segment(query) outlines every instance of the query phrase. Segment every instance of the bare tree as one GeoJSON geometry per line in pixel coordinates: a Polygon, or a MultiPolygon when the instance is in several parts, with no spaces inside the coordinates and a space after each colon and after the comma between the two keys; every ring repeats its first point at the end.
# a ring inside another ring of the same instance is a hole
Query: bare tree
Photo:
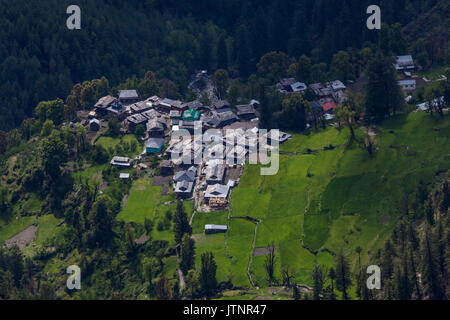
{"type": "Polygon", "coordinates": [[[291,287],[291,280],[295,278],[295,276],[293,270],[290,270],[289,266],[283,266],[281,271],[282,277],[283,285],[287,287],[291,287]]]}

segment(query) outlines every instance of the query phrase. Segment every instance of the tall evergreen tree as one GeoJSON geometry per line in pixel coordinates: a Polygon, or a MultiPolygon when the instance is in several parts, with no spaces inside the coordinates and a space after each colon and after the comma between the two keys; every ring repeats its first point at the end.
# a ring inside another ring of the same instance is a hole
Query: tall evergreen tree
{"type": "Polygon", "coordinates": [[[312,270],[313,290],[313,294],[314,300],[321,300],[323,297],[323,292],[325,279],[323,270],[321,266],[317,264],[315,264],[312,270]]]}
{"type": "Polygon", "coordinates": [[[204,295],[208,298],[212,296],[217,287],[216,273],[217,267],[214,257],[213,252],[206,252],[201,255],[201,262],[200,281],[201,289],[204,295]]]}
{"type": "Polygon", "coordinates": [[[432,299],[442,299],[444,295],[442,287],[441,279],[438,266],[436,260],[436,243],[431,231],[429,227],[426,227],[425,233],[423,241],[421,250],[422,262],[422,281],[425,287],[425,294],[429,296],[432,299]]]}
{"type": "Polygon", "coordinates": [[[378,55],[369,62],[368,71],[368,83],[366,87],[366,95],[365,99],[366,111],[366,115],[369,120],[380,121],[390,116],[391,113],[395,113],[397,110],[401,109],[404,103],[403,95],[396,79],[396,72],[392,64],[392,59],[381,55],[378,55]]]}
{"type": "Polygon", "coordinates": [[[227,70],[228,68],[228,51],[226,42],[225,37],[226,36],[222,35],[219,40],[217,48],[217,69],[222,69],[227,70]]]}
{"type": "Polygon", "coordinates": [[[185,275],[186,275],[188,271],[194,268],[195,262],[195,241],[188,235],[190,234],[185,233],[182,239],[181,246],[181,254],[180,268],[185,275]]]}
{"type": "Polygon", "coordinates": [[[336,281],[336,288],[342,292],[342,299],[345,300],[351,299],[350,298],[348,291],[352,284],[350,268],[349,264],[346,257],[345,257],[342,249],[340,249],[335,259],[336,281]]]}
{"type": "Polygon", "coordinates": [[[177,204],[177,207],[173,218],[174,224],[173,228],[174,230],[175,243],[180,244],[184,234],[186,233],[190,235],[192,231],[191,227],[190,227],[186,212],[185,212],[183,204],[180,200],[177,204]]]}

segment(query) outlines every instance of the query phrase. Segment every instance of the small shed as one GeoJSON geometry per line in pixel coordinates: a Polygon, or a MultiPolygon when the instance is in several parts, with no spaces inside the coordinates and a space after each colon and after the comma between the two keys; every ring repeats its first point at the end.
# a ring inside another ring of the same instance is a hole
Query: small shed
{"type": "Polygon", "coordinates": [[[89,127],[91,131],[98,131],[100,128],[100,122],[99,120],[94,118],[89,121],[89,127]]]}
{"type": "Polygon", "coordinates": [[[128,173],[120,173],[119,178],[125,180],[129,179],[130,178],[130,174],[128,173]]]}
{"type": "Polygon", "coordinates": [[[161,175],[166,176],[173,175],[174,169],[174,165],[172,161],[168,160],[163,160],[161,163],[161,175]]]}
{"type": "Polygon", "coordinates": [[[204,230],[205,234],[223,233],[224,233],[228,230],[228,226],[226,225],[220,225],[208,224],[204,226],[204,230]]]}

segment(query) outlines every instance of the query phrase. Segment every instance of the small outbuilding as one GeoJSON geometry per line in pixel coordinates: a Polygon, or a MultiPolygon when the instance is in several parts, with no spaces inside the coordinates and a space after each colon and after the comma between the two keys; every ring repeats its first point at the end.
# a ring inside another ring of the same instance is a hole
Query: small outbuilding
{"type": "Polygon", "coordinates": [[[228,226],[226,225],[220,225],[208,224],[204,226],[204,230],[205,234],[223,233],[227,232],[228,228],[228,226]]]}
{"type": "Polygon", "coordinates": [[[91,119],[89,123],[89,127],[91,131],[98,131],[100,128],[100,122],[99,120],[94,118],[95,119],[91,119]]]}
{"type": "Polygon", "coordinates": [[[172,161],[168,160],[163,160],[161,163],[161,174],[162,176],[166,176],[173,175],[174,169],[174,165],[172,161]]]}
{"type": "Polygon", "coordinates": [[[120,173],[119,178],[123,180],[126,180],[130,178],[130,174],[128,173],[120,173]]]}
{"type": "Polygon", "coordinates": [[[126,157],[114,156],[110,163],[113,166],[126,167],[130,167],[131,165],[131,159],[126,157]]]}

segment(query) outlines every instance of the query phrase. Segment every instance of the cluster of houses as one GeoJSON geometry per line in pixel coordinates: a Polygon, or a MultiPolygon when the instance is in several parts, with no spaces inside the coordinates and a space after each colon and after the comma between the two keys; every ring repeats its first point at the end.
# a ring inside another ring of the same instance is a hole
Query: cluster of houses
{"type": "MultiPolygon", "coordinates": [[[[345,91],[346,91],[346,87],[342,81],[338,80],[325,83],[316,83],[308,85],[293,78],[283,78],[275,86],[280,93],[287,95],[296,92],[305,93],[309,88],[316,98],[310,101],[313,113],[309,116],[308,121],[312,121],[315,115],[320,114],[324,116],[325,120],[332,120],[334,117],[333,112],[337,105],[345,102],[346,98],[345,91]]],[[[412,72],[416,70],[416,66],[411,55],[396,56],[394,66],[397,71],[398,71],[400,79],[398,82],[400,87],[405,91],[414,91],[416,88],[416,79],[412,78],[412,72]]]]}
{"type": "Polygon", "coordinates": [[[275,138],[279,144],[291,139],[290,135],[282,132],[278,135],[273,135],[271,131],[256,139],[259,128],[255,127],[248,132],[242,131],[224,132],[219,130],[220,134],[203,137],[200,141],[196,141],[195,136],[188,139],[172,137],[168,147],[163,154],[168,158],[161,165],[161,174],[171,174],[175,168],[181,169],[173,175],[173,189],[178,198],[191,198],[197,192],[199,203],[204,205],[207,210],[217,210],[226,208],[232,188],[238,184],[239,178],[231,174],[242,167],[251,153],[250,151],[262,146],[270,145],[275,138]],[[196,156],[200,156],[199,161],[193,161],[196,165],[192,165],[190,161],[185,162],[184,155],[190,160],[196,160],[196,156]],[[249,133],[255,139],[249,139],[249,133]],[[174,157],[174,153],[180,157],[174,157]]]}
{"type": "Polygon", "coordinates": [[[315,83],[308,86],[304,83],[300,82],[293,78],[286,78],[281,80],[276,85],[277,90],[281,93],[286,94],[290,94],[294,92],[298,92],[302,93],[309,89],[314,93],[315,99],[310,102],[312,110],[315,114],[323,114],[326,120],[330,120],[334,118],[333,111],[336,107],[337,104],[342,104],[346,98],[345,94],[346,86],[340,80],[324,83],[315,83]]]}
{"type": "MultiPolygon", "coordinates": [[[[89,115],[90,121],[99,124],[101,120],[115,119],[122,124],[122,131],[132,133],[139,129],[145,129],[145,149],[142,154],[157,154],[161,160],[159,169],[162,176],[172,176],[174,192],[178,198],[187,199],[197,196],[200,204],[208,210],[216,210],[226,208],[232,188],[238,183],[239,175],[230,174],[239,170],[245,162],[245,158],[249,155],[249,150],[252,146],[245,142],[231,145],[225,137],[225,130],[229,128],[246,130],[251,127],[254,133],[258,133],[258,113],[259,101],[253,100],[247,104],[238,105],[233,107],[225,100],[213,101],[209,107],[198,101],[184,102],[155,96],[145,99],[141,99],[136,90],[121,90],[117,98],[110,96],[100,98],[89,115]],[[176,132],[184,129],[191,133],[200,125],[201,130],[214,129],[222,134],[198,142],[194,138],[186,139],[180,139],[176,132]],[[182,154],[185,149],[192,158],[199,153],[202,157],[200,161],[184,162],[182,156],[179,160],[172,154],[182,154]]],[[[134,160],[126,157],[116,156],[110,162],[111,166],[123,168],[129,168],[134,166],[134,160]]],[[[291,137],[287,134],[283,133],[277,138],[279,143],[286,141],[291,137]]],[[[274,139],[270,133],[263,138],[274,139]]]]}
{"type": "Polygon", "coordinates": [[[203,129],[219,129],[239,121],[247,121],[259,118],[256,109],[259,103],[255,100],[248,104],[236,106],[233,110],[227,100],[216,101],[210,106],[206,106],[198,101],[185,102],[154,96],[144,100],[140,99],[136,90],[120,90],[118,98],[110,96],[100,98],[89,115],[91,129],[96,130],[100,128],[100,119],[114,119],[122,123],[123,132],[134,133],[139,126],[145,129],[146,139],[145,152],[149,154],[160,153],[164,149],[165,140],[172,132],[185,129],[193,133],[195,121],[201,121],[203,129]]]}

